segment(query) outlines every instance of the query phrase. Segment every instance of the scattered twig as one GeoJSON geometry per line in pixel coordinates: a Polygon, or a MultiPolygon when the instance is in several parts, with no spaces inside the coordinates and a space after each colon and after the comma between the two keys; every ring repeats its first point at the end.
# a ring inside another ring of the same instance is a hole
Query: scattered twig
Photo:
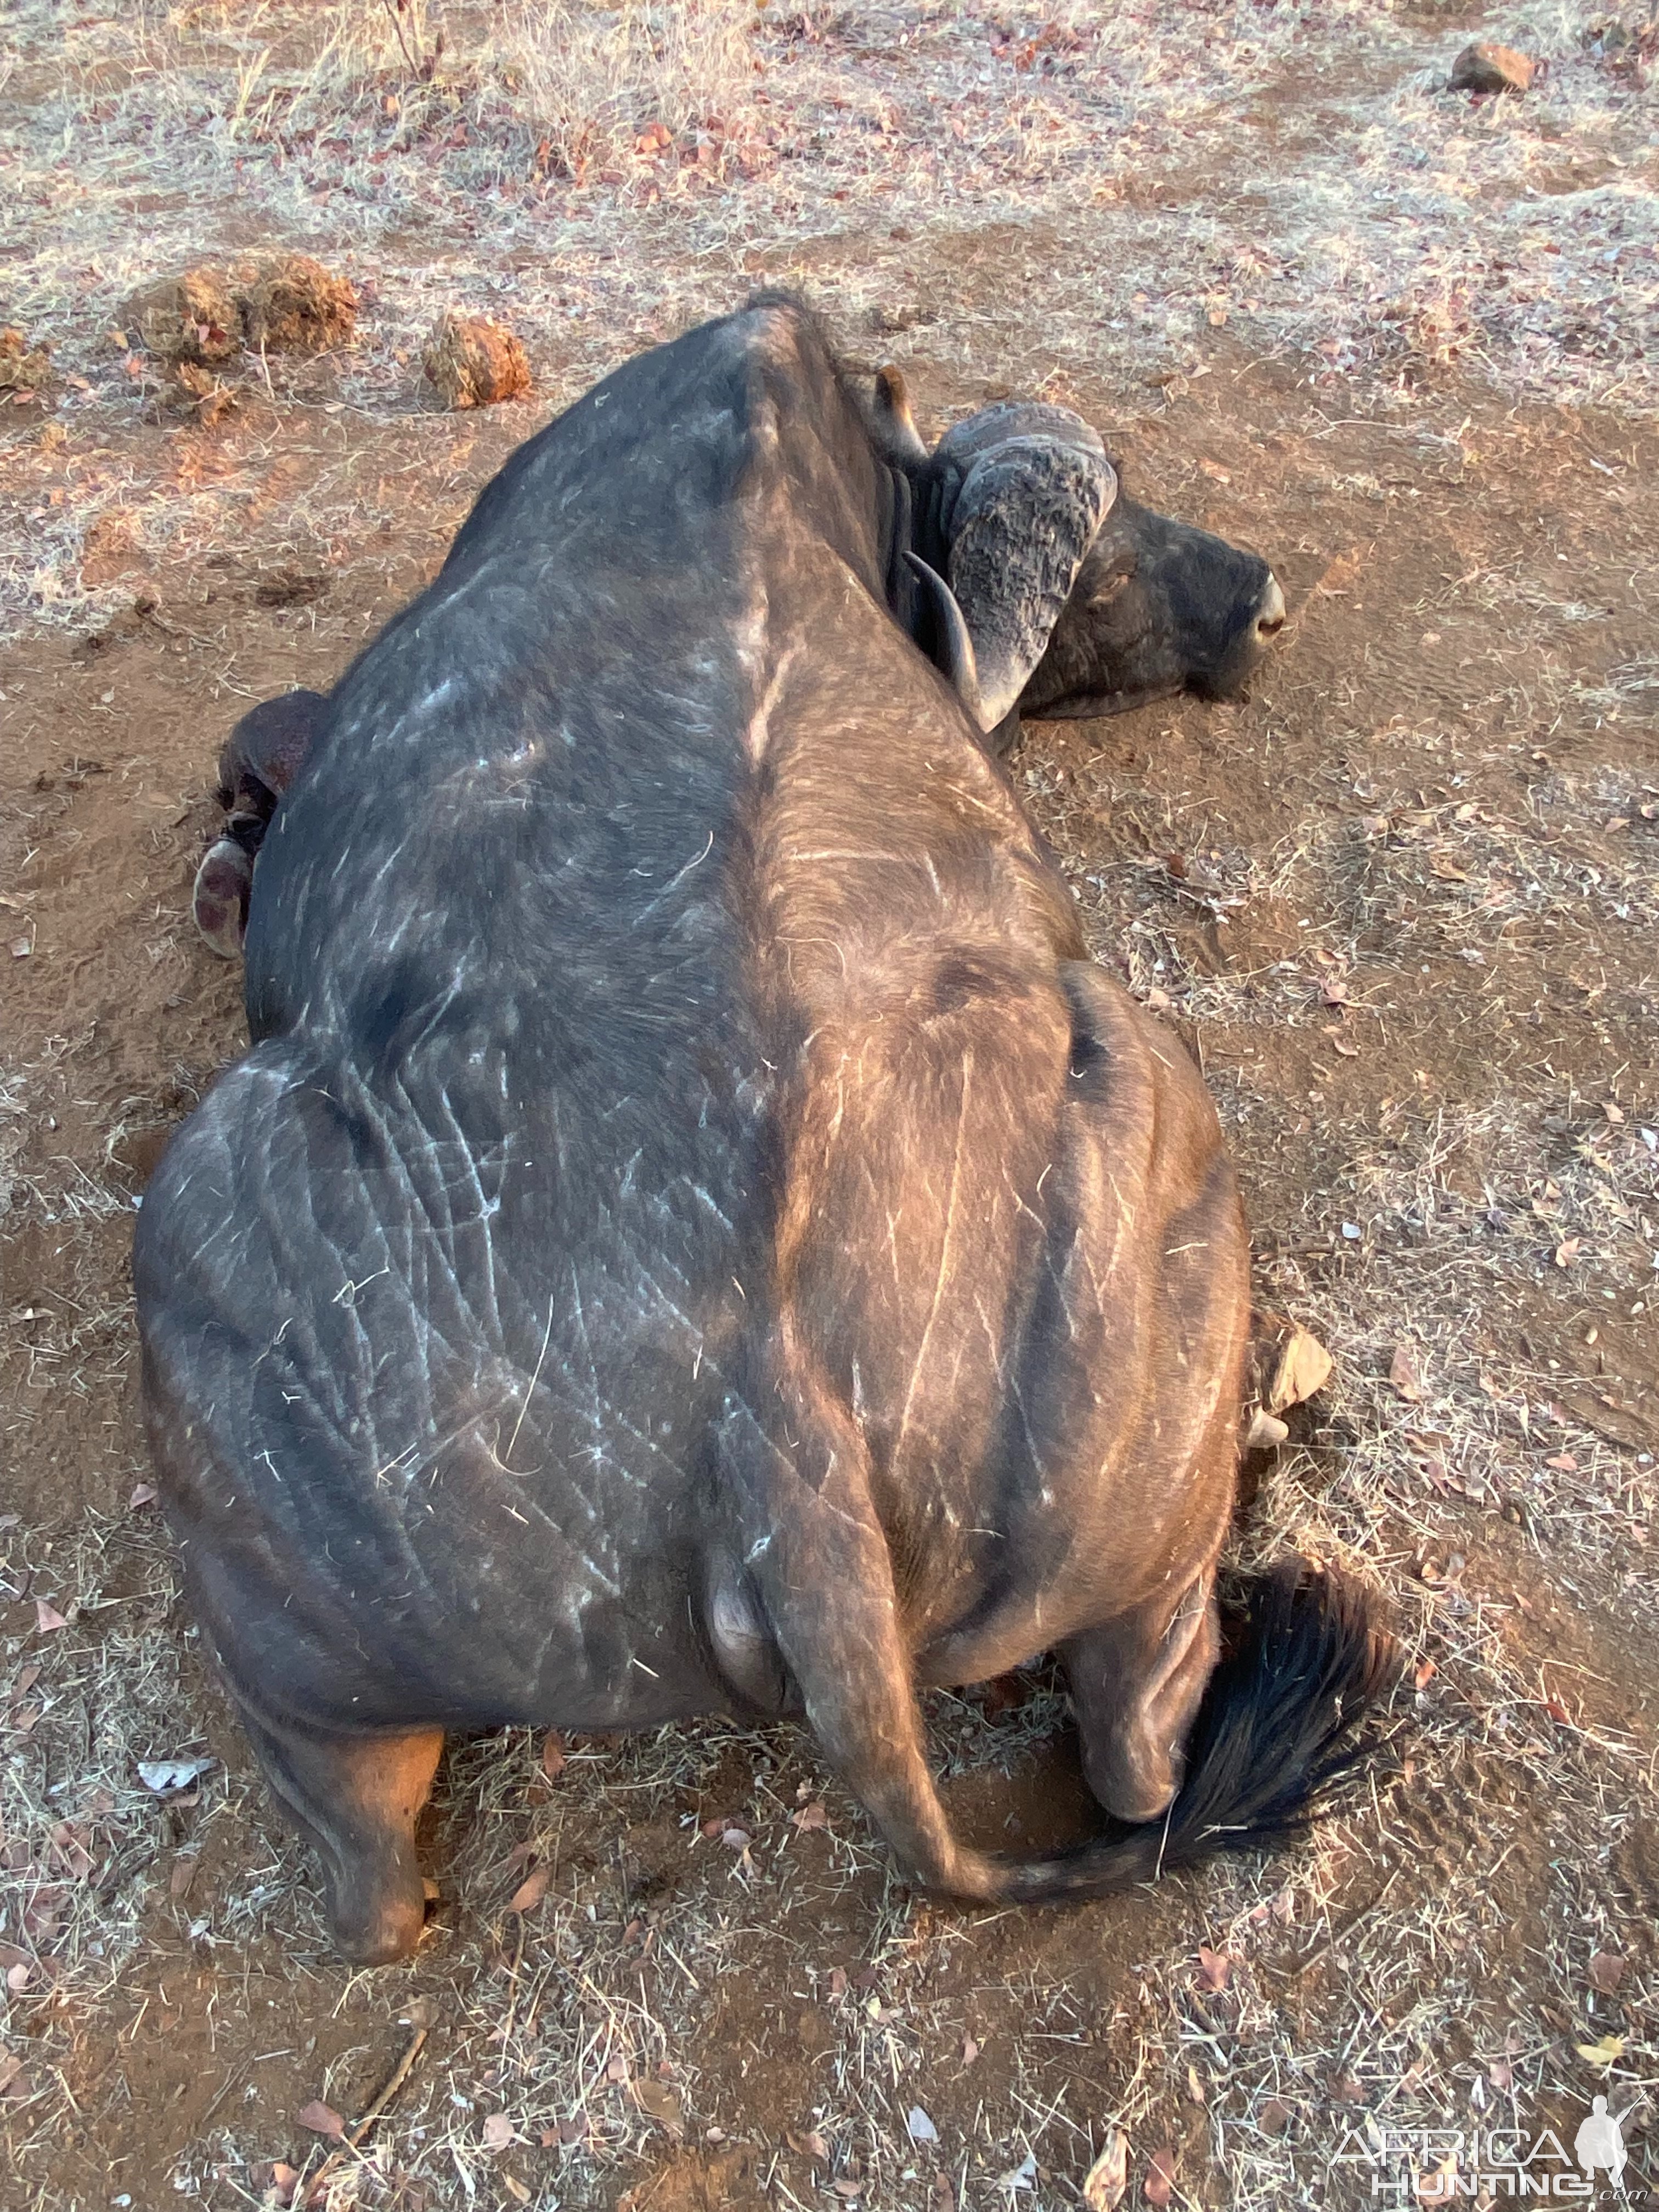
{"type": "Polygon", "coordinates": [[[359,2149],[368,2135],[405,2082],[430,2033],[428,2025],[417,2025],[391,2075],[354,2127],[347,2134],[341,2147],[330,2153],[305,2188],[304,2203],[308,2206],[317,2203],[328,2179],[345,2162],[349,2155],[359,2149]]]}

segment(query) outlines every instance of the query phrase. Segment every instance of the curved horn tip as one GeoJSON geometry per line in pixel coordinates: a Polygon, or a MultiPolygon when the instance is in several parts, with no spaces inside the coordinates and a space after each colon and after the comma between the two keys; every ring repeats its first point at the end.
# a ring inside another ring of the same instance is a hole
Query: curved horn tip
{"type": "Polygon", "coordinates": [[[988,734],[1002,720],[1007,707],[993,713],[981,696],[974,643],[960,605],[946,581],[929,564],[908,549],[902,558],[931,595],[942,632],[945,653],[945,672],[981,735],[988,734]]]}

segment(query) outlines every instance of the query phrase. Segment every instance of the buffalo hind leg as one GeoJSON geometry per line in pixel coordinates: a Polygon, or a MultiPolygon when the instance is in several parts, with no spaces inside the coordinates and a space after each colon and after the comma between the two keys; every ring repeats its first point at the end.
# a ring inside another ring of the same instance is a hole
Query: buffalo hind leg
{"type": "Polygon", "coordinates": [[[1140,1607],[1068,1640],[1061,1648],[1077,1713],[1085,1772],[1092,1793],[1108,1812],[1126,1821],[1146,1822],[1163,1816],[1184,1778],[1184,1742],[1218,1654],[1219,1636],[1211,1565],[1182,1588],[1165,1589],[1140,1607]]]}
{"type": "Polygon", "coordinates": [[[445,1737],[438,1728],[373,1737],[324,1737],[272,1728],[246,1717],[246,1730],[272,1791],[321,1860],[327,1918],[337,1948],[355,1964],[381,1964],[407,1956],[415,1950],[425,1922],[425,1888],[416,1850],[415,1825],[429,1792],[445,1737]]]}

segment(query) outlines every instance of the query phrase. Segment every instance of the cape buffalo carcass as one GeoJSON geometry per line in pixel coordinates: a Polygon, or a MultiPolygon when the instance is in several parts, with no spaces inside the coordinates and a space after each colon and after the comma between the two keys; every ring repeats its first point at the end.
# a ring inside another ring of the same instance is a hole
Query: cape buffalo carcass
{"type": "Polygon", "coordinates": [[[1298,1821],[1388,1671],[1387,1644],[1356,1589],[1294,1565],[1260,1585],[1237,1650],[1219,1665],[1215,1566],[1232,1504],[1248,1300],[1246,1233],[1212,1106],[1182,1049],[1089,960],[1069,895],[987,746],[1062,621],[1113,504],[1114,471],[1076,417],[1014,411],[921,503],[894,408],[863,408],[808,311],[767,297],[625,365],[521,449],[482,495],[439,578],[362,653],[325,702],[264,842],[245,948],[252,1046],[176,1135],[145,1197],[135,1251],[148,1427],[191,1598],[272,1789],[319,1850],[337,1944],[364,1962],[405,1954],[424,1919],[414,1829],[447,1733],[511,1723],[635,1729],[702,1712],[800,1713],[915,1881],[969,1899],[1091,1896],[1298,1821]],[[1092,1791],[1121,1826],[1047,1856],[997,1858],[952,1834],[923,1756],[917,1687],[982,1680],[1050,1647],[1065,1661],[1092,1791]]]}

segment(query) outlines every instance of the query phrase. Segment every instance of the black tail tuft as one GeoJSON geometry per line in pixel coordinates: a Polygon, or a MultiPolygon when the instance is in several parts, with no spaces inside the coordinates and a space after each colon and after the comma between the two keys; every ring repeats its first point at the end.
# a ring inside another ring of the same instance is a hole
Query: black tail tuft
{"type": "Polygon", "coordinates": [[[1049,1856],[1022,1863],[996,1862],[996,1893],[1029,1902],[1104,1895],[1227,1850],[1263,1846],[1299,1833],[1323,1810],[1333,1784],[1364,1752],[1358,1727],[1399,1674],[1399,1647],[1382,1626],[1369,1594],[1347,1578],[1290,1559],[1254,1585],[1237,1649],[1215,1668],[1187,1742],[1185,1779],[1166,1816],[1049,1856]]]}
{"type": "Polygon", "coordinates": [[[1356,1728],[1395,1680],[1401,1664],[1395,1640],[1382,1629],[1368,1593],[1353,1582],[1291,1559],[1282,1562],[1252,1589],[1245,1627],[1236,1650],[1215,1668],[1188,1741],[1186,1778],[1170,1811],[1163,1858],[1166,1866],[1190,1863],[1220,1848],[1261,1845],[1300,1832],[1319,1814],[1333,1784],[1362,1753],[1356,1728]]]}

